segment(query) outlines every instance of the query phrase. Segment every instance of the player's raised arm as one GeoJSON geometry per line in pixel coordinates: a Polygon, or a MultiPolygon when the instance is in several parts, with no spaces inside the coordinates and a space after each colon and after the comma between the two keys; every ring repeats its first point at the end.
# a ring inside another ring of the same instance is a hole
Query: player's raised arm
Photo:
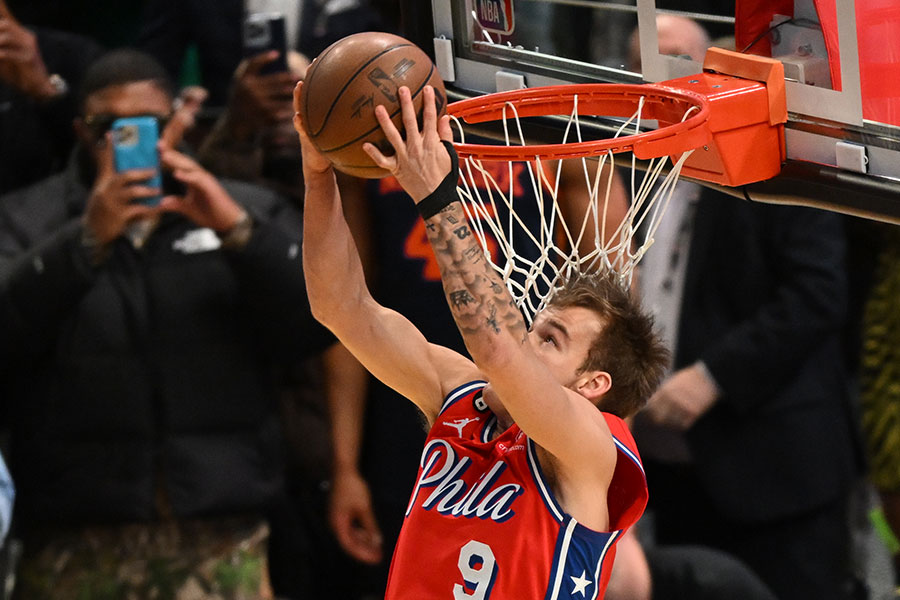
{"type": "MultiPolygon", "coordinates": [[[[392,173],[415,201],[426,224],[427,233],[439,265],[446,298],[469,352],[516,423],[543,448],[576,472],[598,473],[598,464],[614,455],[610,435],[598,410],[580,394],[567,389],[548,368],[532,347],[525,322],[506,287],[488,263],[472,230],[456,193],[456,166],[446,147],[452,136],[447,117],[437,120],[432,89],[425,87],[423,128],[419,132],[409,90],[401,87],[400,94],[405,138],[397,131],[383,107],[376,107],[376,116],[395,152],[394,156],[385,156],[372,145],[363,146],[376,163],[392,173]]],[[[609,381],[601,377],[590,384],[602,395],[609,381]]]]}
{"type": "MultiPolygon", "coordinates": [[[[418,405],[430,419],[436,415],[447,391],[442,388],[442,376],[448,370],[471,364],[468,360],[447,349],[428,343],[422,334],[403,316],[376,303],[367,288],[360,258],[342,211],[339,191],[331,164],[309,143],[298,111],[293,121],[301,142],[305,185],[303,262],[310,305],[314,316],[334,333],[373,375],[418,405]]],[[[299,105],[300,83],[295,92],[295,111],[299,105]]]]}

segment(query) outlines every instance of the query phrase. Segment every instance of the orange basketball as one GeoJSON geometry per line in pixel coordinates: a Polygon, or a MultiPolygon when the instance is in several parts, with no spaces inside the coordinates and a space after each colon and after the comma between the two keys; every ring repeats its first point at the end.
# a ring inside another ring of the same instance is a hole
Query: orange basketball
{"type": "Polygon", "coordinates": [[[421,123],[424,85],[434,86],[439,117],[445,112],[446,96],[442,80],[432,61],[421,49],[402,37],[382,32],[366,32],[345,37],[325,49],[313,62],[306,73],[300,99],[301,116],[311,141],[339,170],[358,177],[381,178],[389,173],[378,167],[362,149],[363,142],[370,142],[386,154],[393,154],[393,148],[385,138],[374,114],[376,105],[384,105],[398,129],[403,132],[398,93],[400,86],[409,87],[421,123]]]}

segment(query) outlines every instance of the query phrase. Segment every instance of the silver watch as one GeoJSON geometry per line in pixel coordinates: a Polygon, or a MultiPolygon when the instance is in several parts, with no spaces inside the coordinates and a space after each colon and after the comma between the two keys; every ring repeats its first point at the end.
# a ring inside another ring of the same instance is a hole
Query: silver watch
{"type": "Polygon", "coordinates": [[[66,95],[69,91],[69,86],[66,80],[60,74],[52,73],[48,79],[49,83],[54,92],[51,98],[58,98],[66,95]]]}

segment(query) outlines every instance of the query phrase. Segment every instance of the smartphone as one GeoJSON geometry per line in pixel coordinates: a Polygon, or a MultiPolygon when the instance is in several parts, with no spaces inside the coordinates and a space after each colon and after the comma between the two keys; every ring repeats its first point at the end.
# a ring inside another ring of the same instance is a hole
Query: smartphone
{"type": "Polygon", "coordinates": [[[275,60],[267,64],[260,70],[260,74],[267,74],[283,72],[287,72],[287,49],[285,16],[280,13],[249,13],[245,19],[243,33],[243,43],[244,57],[250,57],[273,50],[277,50],[279,54],[275,60]]]}
{"type": "MultiPolygon", "coordinates": [[[[156,117],[146,116],[121,118],[114,120],[112,127],[112,135],[115,167],[117,172],[121,172],[136,169],[155,169],[155,174],[143,184],[155,188],[162,188],[162,179],[157,144],[159,137],[159,126],[156,117]]],[[[162,195],[140,199],[141,203],[151,206],[159,205],[162,195]]]]}

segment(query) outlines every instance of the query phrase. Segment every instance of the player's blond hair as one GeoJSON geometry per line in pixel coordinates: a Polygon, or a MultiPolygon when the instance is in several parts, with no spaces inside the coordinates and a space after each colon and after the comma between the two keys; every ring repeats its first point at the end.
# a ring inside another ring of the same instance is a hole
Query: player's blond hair
{"type": "Polygon", "coordinates": [[[669,353],[654,329],[653,318],[644,312],[637,301],[616,275],[604,272],[600,274],[580,275],[569,279],[553,296],[547,307],[562,308],[577,306],[591,310],[600,316],[603,325],[601,331],[593,341],[579,372],[598,370],[610,373],[612,386],[599,403],[600,409],[623,418],[633,415],[643,407],[663,378],[669,359],[669,353]]]}

